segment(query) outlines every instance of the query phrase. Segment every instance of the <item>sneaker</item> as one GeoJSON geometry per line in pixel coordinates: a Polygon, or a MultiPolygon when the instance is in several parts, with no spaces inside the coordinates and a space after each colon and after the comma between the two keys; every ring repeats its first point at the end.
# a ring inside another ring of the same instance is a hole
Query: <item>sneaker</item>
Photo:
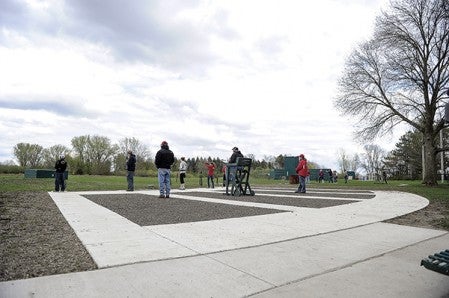
{"type": "Polygon", "coordinates": [[[164,198],[169,198],[169,195],[168,195],[164,198]]]}
{"type": "Polygon", "coordinates": [[[159,198],[165,198],[165,196],[163,195],[159,195],[159,198]]]}

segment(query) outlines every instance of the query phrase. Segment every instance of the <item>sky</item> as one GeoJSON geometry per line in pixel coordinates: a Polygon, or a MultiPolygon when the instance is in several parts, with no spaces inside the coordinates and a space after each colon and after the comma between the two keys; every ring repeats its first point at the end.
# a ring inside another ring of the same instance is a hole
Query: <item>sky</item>
{"type": "MultiPolygon", "coordinates": [[[[336,168],[340,150],[350,155],[363,152],[363,145],[352,140],[356,122],[342,115],[334,108],[338,80],[343,72],[345,61],[357,45],[369,39],[373,33],[375,17],[387,6],[387,0],[181,0],[167,1],[137,0],[1,0],[0,8],[0,162],[14,160],[13,147],[19,143],[39,144],[45,148],[60,144],[71,148],[71,138],[84,135],[107,136],[113,144],[124,138],[136,138],[154,154],[165,139],[176,156],[230,158],[232,147],[238,146],[244,155],[252,154],[260,161],[269,156],[305,154],[307,159],[321,166],[336,168]]],[[[393,149],[398,137],[393,135],[374,142],[386,150],[393,149]]]]}

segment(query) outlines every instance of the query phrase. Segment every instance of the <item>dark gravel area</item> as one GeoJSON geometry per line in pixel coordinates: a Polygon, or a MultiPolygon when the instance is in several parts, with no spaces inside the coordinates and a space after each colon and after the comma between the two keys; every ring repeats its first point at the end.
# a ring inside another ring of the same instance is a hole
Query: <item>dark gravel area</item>
{"type": "Polygon", "coordinates": [[[28,278],[63,273],[92,270],[97,268],[90,256],[47,192],[0,192],[0,281],[28,278]]]}
{"type": "Polygon", "coordinates": [[[365,192],[361,193],[350,192],[338,193],[334,190],[333,192],[328,191],[323,193],[320,189],[319,193],[316,193],[312,191],[306,192],[308,193],[298,194],[294,193],[295,189],[293,189],[290,193],[284,192],[280,193],[279,191],[267,190],[257,190],[257,194],[261,195],[266,194],[273,194],[292,195],[296,195],[302,197],[311,197],[309,196],[318,197],[316,196],[323,197],[345,198],[352,199],[371,199],[375,197],[375,194],[371,192],[365,192]]]}
{"type": "Polygon", "coordinates": [[[211,220],[252,216],[275,213],[286,212],[281,210],[262,208],[241,206],[181,199],[176,199],[174,194],[168,199],[161,199],[157,196],[134,193],[135,194],[99,195],[85,195],[86,198],[117,213],[135,223],[142,226],[191,222],[211,220]]]}
{"type": "Polygon", "coordinates": [[[266,196],[258,193],[254,196],[245,195],[247,196],[231,196],[226,195],[221,192],[205,193],[207,192],[183,192],[182,195],[202,197],[206,197],[218,199],[225,199],[248,202],[256,203],[260,203],[293,206],[297,207],[316,208],[322,208],[335,206],[357,202],[353,200],[343,200],[321,199],[315,199],[307,198],[306,194],[296,194],[292,193],[292,196],[288,197],[282,197],[266,196]]]}

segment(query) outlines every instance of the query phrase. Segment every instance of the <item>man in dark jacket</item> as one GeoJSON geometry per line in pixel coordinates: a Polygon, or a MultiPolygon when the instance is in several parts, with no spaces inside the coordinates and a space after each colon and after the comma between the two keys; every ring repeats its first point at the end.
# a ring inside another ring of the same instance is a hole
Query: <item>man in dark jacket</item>
{"type": "Polygon", "coordinates": [[[229,163],[236,163],[238,157],[243,157],[243,155],[240,150],[236,147],[233,147],[232,150],[233,152],[229,160],[229,163]]]}
{"type": "Polygon", "coordinates": [[[128,186],[127,191],[134,191],[134,176],[136,165],[136,158],[135,154],[133,154],[131,150],[128,150],[128,155],[126,163],[127,177],[128,186]]]}
{"type": "Polygon", "coordinates": [[[161,149],[156,153],[155,160],[155,164],[158,170],[158,177],[160,194],[159,198],[169,198],[171,187],[170,175],[170,171],[171,167],[174,162],[174,153],[170,150],[167,142],[163,141],[161,144],[161,149]]]}
{"type": "Polygon", "coordinates": [[[244,157],[240,150],[239,151],[238,147],[233,147],[232,149],[233,153],[229,159],[229,163],[227,165],[227,170],[226,179],[227,177],[226,184],[226,194],[228,194],[228,187],[232,181],[234,181],[237,169],[236,163],[238,157],[244,157]]]}
{"type": "Polygon", "coordinates": [[[55,164],[55,191],[57,192],[61,191],[64,192],[66,187],[64,176],[64,172],[65,172],[67,167],[67,163],[64,155],[60,155],[60,157],[55,164]]]}

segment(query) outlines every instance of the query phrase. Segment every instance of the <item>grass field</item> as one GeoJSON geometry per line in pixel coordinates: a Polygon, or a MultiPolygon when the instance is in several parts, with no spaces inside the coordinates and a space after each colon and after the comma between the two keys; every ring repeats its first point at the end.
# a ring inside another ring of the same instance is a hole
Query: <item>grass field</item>
{"type": "MultiPolygon", "coordinates": [[[[371,190],[387,190],[408,192],[420,195],[430,200],[449,200],[449,184],[446,182],[435,187],[428,187],[421,184],[421,181],[415,181],[403,180],[399,181],[391,180],[387,184],[370,181],[365,181],[351,180],[346,184],[341,180],[337,183],[329,183],[325,182],[320,184],[314,181],[310,182],[307,187],[314,188],[341,188],[371,190]]],[[[126,177],[122,176],[75,175],[70,175],[67,181],[67,191],[74,191],[115,190],[125,190],[127,186],[126,177]]],[[[24,178],[24,174],[0,174],[0,191],[52,191],[54,188],[54,178],[24,178]]],[[[288,181],[282,180],[276,180],[261,178],[251,178],[250,181],[251,186],[256,186],[293,187],[288,181]]],[[[139,177],[135,176],[134,182],[136,190],[142,190],[147,189],[151,186],[157,188],[158,186],[157,177],[139,177]]],[[[186,180],[186,186],[192,188],[203,187],[207,186],[207,181],[205,177],[201,178],[189,174],[186,180]]],[[[173,189],[179,187],[179,182],[174,174],[172,180],[173,189]]],[[[222,180],[218,179],[217,185],[221,185],[222,180]]]]}

